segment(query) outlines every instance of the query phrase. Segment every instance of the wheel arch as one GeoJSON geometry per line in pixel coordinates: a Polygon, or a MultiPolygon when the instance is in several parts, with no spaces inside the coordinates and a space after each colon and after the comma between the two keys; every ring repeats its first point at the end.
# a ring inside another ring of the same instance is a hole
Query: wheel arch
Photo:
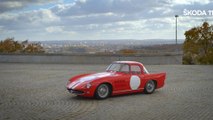
{"type": "Polygon", "coordinates": [[[157,80],[152,79],[153,82],[154,80],[155,85],[155,89],[156,89],[158,84],[157,81],[157,80]]]}

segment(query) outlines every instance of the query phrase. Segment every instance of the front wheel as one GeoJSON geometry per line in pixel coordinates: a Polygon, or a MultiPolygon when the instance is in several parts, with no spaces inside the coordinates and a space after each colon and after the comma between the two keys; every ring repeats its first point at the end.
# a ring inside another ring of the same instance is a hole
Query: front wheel
{"type": "Polygon", "coordinates": [[[107,98],[110,94],[110,87],[106,84],[102,84],[98,86],[95,92],[95,97],[98,99],[103,99],[107,98]]]}
{"type": "Polygon", "coordinates": [[[154,92],[155,91],[156,85],[154,81],[153,80],[149,80],[146,84],[144,92],[147,94],[150,94],[154,92]]]}

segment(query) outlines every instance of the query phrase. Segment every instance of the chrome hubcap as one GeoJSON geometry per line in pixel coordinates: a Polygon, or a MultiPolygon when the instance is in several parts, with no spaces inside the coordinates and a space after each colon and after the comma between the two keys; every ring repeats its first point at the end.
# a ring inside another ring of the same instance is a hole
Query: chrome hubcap
{"type": "Polygon", "coordinates": [[[98,89],[98,95],[102,98],[108,97],[107,96],[109,92],[109,89],[107,85],[103,84],[99,86],[98,89]]]}
{"type": "Polygon", "coordinates": [[[147,84],[146,88],[147,92],[152,92],[155,88],[155,83],[153,81],[149,81],[147,84]]]}

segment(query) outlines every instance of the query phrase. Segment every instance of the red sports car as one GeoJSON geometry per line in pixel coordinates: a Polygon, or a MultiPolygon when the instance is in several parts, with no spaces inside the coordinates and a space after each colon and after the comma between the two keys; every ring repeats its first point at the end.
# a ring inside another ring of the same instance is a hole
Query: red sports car
{"type": "Polygon", "coordinates": [[[104,99],[112,95],[126,94],[130,93],[143,92],[150,94],[154,92],[155,90],[164,86],[166,75],[166,73],[160,73],[150,74],[147,70],[144,65],[138,62],[132,61],[116,61],[109,65],[109,66],[106,70],[106,72],[97,73],[93,74],[82,74],[74,77],[70,79],[67,85],[67,90],[71,93],[75,94],[79,96],[91,97],[95,97],[98,99],[104,99]]]}

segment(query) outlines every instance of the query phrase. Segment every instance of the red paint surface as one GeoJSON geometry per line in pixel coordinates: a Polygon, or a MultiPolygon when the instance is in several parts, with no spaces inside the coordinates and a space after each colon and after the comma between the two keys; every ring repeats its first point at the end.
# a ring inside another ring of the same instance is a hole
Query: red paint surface
{"type": "MultiPolygon", "coordinates": [[[[86,81],[81,83],[76,87],[73,89],[76,90],[82,91],[85,93],[79,96],[92,97],[93,97],[96,89],[99,85],[103,83],[107,83],[111,85],[112,87],[112,94],[110,95],[114,95],[127,94],[132,93],[141,92],[143,91],[147,81],[150,80],[154,80],[157,84],[156,89],[158,89],[164,86],[166,77],[166,73],[165,72],[152,74],[151,73],[147,74],[144,73],[143,70],[144,65],[138,62],[130,61],[116,61],[115,63],[127,64],[131,66],[132,65],[139,65],[142,71],[140,74],[132,74],[130,69],[130,73],[114,72],[107,71],[107,72],[100,74],[107,74],[107,76],[99,77],[96,78],[92,80],[86,81]],[[136,90],[132,90],[130,87],[130,79],[132,75],[137,75],[140,79],[140,85],[138,89],[136,90]],[[91,86],[90,88],[86,88],[86,84],[90,82],[91,86]]],[[[68,83],[67,86],[68,89],[69,85],[73,83],[73,82],[77,82],[83,78],[92,76],[97,74],[82,74],[71,78],[68,83]]]]}

